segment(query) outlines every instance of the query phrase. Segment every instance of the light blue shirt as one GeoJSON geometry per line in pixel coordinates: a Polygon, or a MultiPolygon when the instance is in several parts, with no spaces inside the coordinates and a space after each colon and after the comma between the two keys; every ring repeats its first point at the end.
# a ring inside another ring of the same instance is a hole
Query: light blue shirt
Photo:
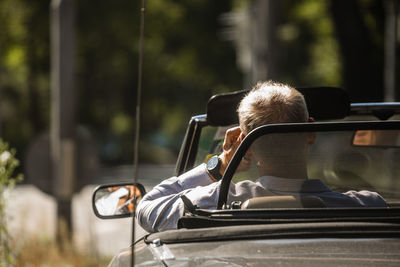
{"type": "MultiPolygon", "coordinates": [[[[205,164],[202,164],[197,167],[177,177],[172,177],[155,186],[151,191],[146,194],[137,207],[136,214],[139,223],[146,231],[151,232],[163,231],[170,229],[176,229],[179,218],[183,216],[185,208],[181,198],[184,194],[193,204],[202,209],[216,209],[221,182],[214,182],[208,175],[205,164]]],[[[263,196],[286,195],[313,195],[322,199],[327,207],[359,207],[363,206],[374,207],[387,207],[386,202],[378,193],[367,191],[350,191],[343,193],[330,190],[321,180],[315,179],[293,179],[281,178],[270,176],[263,176],[254,181],[247,180],[235,184],[231,183],[228,199],[228,203],[235,201],[245,201],[250,198],[263,196]]]]}

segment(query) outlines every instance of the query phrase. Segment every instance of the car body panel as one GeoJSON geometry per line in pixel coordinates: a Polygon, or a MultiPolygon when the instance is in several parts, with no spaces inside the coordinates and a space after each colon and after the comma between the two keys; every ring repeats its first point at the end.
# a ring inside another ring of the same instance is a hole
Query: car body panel
{"type": "MultiPolygon", "coordinates": [[[[135,266],[294,266],[400,266],[400,210],[397,206],[388,208],[342,209],[294,209],[242,210],[229,209],[217,210],[196,210],[194,214],[188,213],[179,221],[179,229],[150,234],[136,241],[134,246],[135,266]]],[[[239,102],[247,91],[241,91],[211,97],[207,107],[207,114],[193,116],[189,123],[176,164],[176,175],[180,175],[206,160],[208,156],[219,152],[225,129],[237,123],[236,109],[239,102]]],[[[345,121],[372,121],[372,126],[383,120],[400,120],[400,103],[362,103],[350,104],[349,99],[342,89],[321,87],[303,90],[310,113],[318,121],[341,122],[332,127],[344,127],[345,121]]],[[[114,257],[109,266],[131,266],[131,248],[126,248],[114,257]]],[[[221,200],[221,206],[227,207],[225,200],[221,200]]]]}
{"type": "Polygon", "coordinates": [[[173,258],[165,259],[149,260],[150,255],[152,254],[149,248],[137,251],[135,255],[139,266],[158,266],[163,260],[166,266],[267,266],[271,265],[276,266],[323,266],[398,266],[400,263],[400,239],[368,238],[356,238],[352,239],[336,238],[313,238],[311,239],[282,239],[260,240],[244,240],[194,243],[185,243],[164,245],[170,250],[173,258]]]}

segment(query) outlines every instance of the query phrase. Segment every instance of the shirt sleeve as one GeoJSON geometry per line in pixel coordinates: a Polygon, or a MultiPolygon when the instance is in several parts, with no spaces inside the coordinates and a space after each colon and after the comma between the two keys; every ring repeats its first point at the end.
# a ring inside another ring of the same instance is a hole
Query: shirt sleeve
{"type": "Polygon", "coordinates": [[[218,184],[211,179],[207,173],[205,164],[203,164],[177,177],[172,177],[163,181],[144,196],[138,205],[136,211],[136,215],[138,222],[146,231],[151,232],[163,231],[170,229],[176,229],[178,220],[184,213],[184,205],[181,199],[182,194],[186,196],[196,205],[200,208],[211,208],[216,205],[216,200],[218,196],[218,184]]]}

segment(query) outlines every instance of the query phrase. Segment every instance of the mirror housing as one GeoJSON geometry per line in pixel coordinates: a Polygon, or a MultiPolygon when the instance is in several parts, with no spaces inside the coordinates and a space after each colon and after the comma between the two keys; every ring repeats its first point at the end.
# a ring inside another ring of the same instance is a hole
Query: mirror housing
{"type": "Polygon", "coordinates": [[[121,183],[117,184],[113,184],[101,185],[96,188],[92,196],[92,207],[94,212],[97,217],[104,219],[120,218],[131,217],[135,215],[136,208],[137,204],[142,198],[146,193],[144,186],[138,183],[137,184],[131,183],[121,183]]]}

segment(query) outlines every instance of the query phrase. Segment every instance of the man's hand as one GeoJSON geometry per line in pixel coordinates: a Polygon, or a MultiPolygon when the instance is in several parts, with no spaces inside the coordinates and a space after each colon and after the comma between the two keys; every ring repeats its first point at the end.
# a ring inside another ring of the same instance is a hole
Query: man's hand
{"type": "MultiPolygon", "coordinates": [[[[219,156],[221,160],[220,174],[223,175],[227,167],[238,147],[242,141],[245,135],[241,131],[240,127],[233,127],[235,128],[231,128],[226,131],[225,136],[224,142],[222,147],[223,151],[223,153],[219,156]]],[[[243,158],[237,170],[245,170],[249,168],[251,163],[250,154],[248,153],[250,152],[246,153],[246,157],[243,158]]]]}

